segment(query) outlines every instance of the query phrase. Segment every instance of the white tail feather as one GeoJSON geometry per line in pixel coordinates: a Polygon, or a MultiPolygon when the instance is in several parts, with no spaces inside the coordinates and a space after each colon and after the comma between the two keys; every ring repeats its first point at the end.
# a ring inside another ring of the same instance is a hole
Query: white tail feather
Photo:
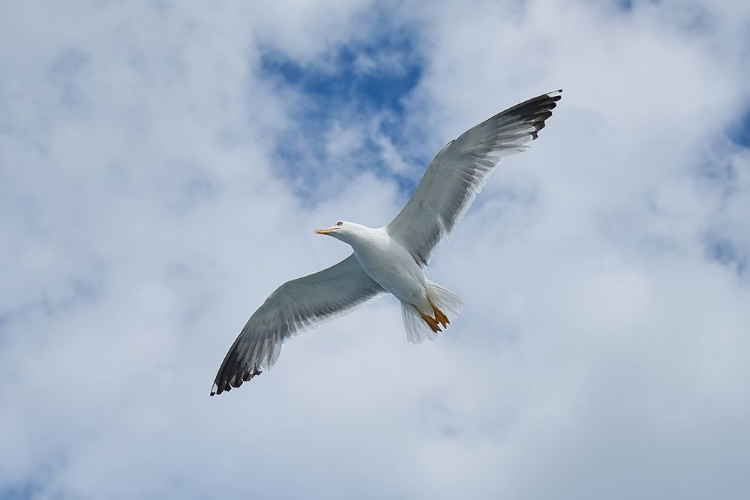
{"type": "Polygon", "coordinates": [[[454,314],[454,317],[458,315],[463,311],[465,304],[464,299],[447,289],[431,281],[427,280],[428,286],[428,294],[435,305],[445,313],[449,312],[454,314]]]}
{"type": "MultiPolygon", "coordinates": [[[[409,342],[414,343],[419,343],[425,340],[433,340],[438,336],[422,318],[419,312],[409,303],[401,302],[404,326],[409,342]]],[[[451,313],[454,319],[464,309],[465,302],[461,297],[437,284],[428,280],[427,285],[429,299],[435,304],[435,306],[445,313],[451,313]]]]}
{"type": "Polygon", "coordinates": [[[408,341],[415,344],[419,343],[425,340],[433,340],[437,337],[437,333],[433,332],[425,321],[421,317],[417,310],[410,304],[405,302],[401,302],[402,314],[405,329],[408,341]]]}

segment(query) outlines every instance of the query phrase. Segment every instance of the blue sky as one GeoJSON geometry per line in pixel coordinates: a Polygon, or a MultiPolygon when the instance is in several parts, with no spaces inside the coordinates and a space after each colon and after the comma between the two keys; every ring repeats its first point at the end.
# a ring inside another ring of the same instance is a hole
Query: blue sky
{"type": "Polygon", "coordinates": [[[362,169],[397,181],[402,189],[410,194],[421,176],[421,169],[414,168],[415,172],[394,172],[386,157],[382,155],[383,139],[390,147],[412,152],[402,160],[417,166],[427,164],[434,152],[411,151],[409,142],[421,138],[405,133],[403,120],[406,103],[420,81],[424,69],[414,30],[398,25],[392,25],[376,13],[367,37],[328,48],[316,61],[299,61],[280,51],[269,50],[261,55],[259,75],[276,85],[303,96],[302,102],[291,112],[296,124],[280,144],[276,152],[287,169],[284,174],[292,178],[304,177],[306,188],[299,191],[300,195],[310,197],[310,185],[317,186],[322,176],[320,170],[329,170],[325,136],[330,130],[371,121],[371,130],[362,137],[357,147],[358,155],[348,154],[348,164],[341,166],[350,174],[362,169]]]}
{"type": "Polygon", "coordinates": [[[0,455],[0,498],[446,498],[743,498],[750,495],[750,384],[750,276],[750,195],[748,6],[741,2],[416,2],[276,2],[272,5],[80,2],[62,4],[16,3],[0,7],[0,219],[3,286],[0,295],[0,455]],[[466,298],[467,309],[438,340],[416,346],[406,343],[397,302],[388,297],[286,343],[273,369],[228,395],[207,397],[222,357],[249,316],[280,283],[328,266],[348,254],[346,246],[311,232],[342,218],[382,226],[399,211],[435,151],[469,127],[524,99],[562,87],[563,99],[531,150],[503,161],[450,241],[442,244],[426,275],[466,298]]]}

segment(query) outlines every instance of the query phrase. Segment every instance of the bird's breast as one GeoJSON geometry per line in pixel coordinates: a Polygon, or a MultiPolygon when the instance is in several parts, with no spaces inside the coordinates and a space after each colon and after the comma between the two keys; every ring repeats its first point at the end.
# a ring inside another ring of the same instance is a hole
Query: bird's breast
{"type": "Polygon", "coordinates": [[[400,243],[387,237],[353,246],[356,256],[365,272],[375,281],[387,291],[403,301],[414,303],[415,298],[424,296],[426,283],[422,269],[416,262],[410,253],[400,243]]]}

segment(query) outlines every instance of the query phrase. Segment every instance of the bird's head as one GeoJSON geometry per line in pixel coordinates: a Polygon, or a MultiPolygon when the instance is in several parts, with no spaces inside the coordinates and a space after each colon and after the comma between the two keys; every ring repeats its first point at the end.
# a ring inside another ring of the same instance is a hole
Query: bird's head
{"type": "Polygon", "coordinates": [[[323,229],[316,229],[315,232],[317,234],[327,235],[339,238],[342,234],[346,232],[348,228],[346,222],[339,220],[334,225],[329,228],[323,229]]]}
{"type": "Polygon", "coordinates": [[[315,230],[315,233],[319,234],[328,235],[343,241],[351,243],[351,239],[357,237],[355,236],[361,232],[360,230],[364,227],[355,223],[339,220],[334,225],[329,228],[315,230]]]}

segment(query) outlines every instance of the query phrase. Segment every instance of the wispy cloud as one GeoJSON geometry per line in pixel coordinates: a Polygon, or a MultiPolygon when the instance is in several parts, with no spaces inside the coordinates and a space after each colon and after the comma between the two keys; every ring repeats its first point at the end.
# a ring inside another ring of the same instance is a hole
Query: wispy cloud
{"type": "Polygon", "coordinates": [[[748,496],[749,342],[750,154],[747,137],[750,8],[736,2],[502,2],[450,3],[287,2],[264,6],[189,6],[164,2],[114,4],[80,1],[58,6],[23,2],[4,7],[0,22],[0,259],[3,263],[0,320],[0,498],[192,498],[237,496],[280,498],[692,498],[748,496]],[[207,397],[217,365],[250,313],[282,282],[319,269],[348,254],[347,247],[312,235],[312,229],[341,218],[380,226],[396,214],[431,157],[446,141],[509,105],[560,86],[564,99],[530,151],[503,162],[450,242],[442,246],[427,274],[467,298],[468,310],[438,341],[414,347],[406,342],[397,305],[389,298],[287,343],[275,368],[227,397],[207,397]]]}

